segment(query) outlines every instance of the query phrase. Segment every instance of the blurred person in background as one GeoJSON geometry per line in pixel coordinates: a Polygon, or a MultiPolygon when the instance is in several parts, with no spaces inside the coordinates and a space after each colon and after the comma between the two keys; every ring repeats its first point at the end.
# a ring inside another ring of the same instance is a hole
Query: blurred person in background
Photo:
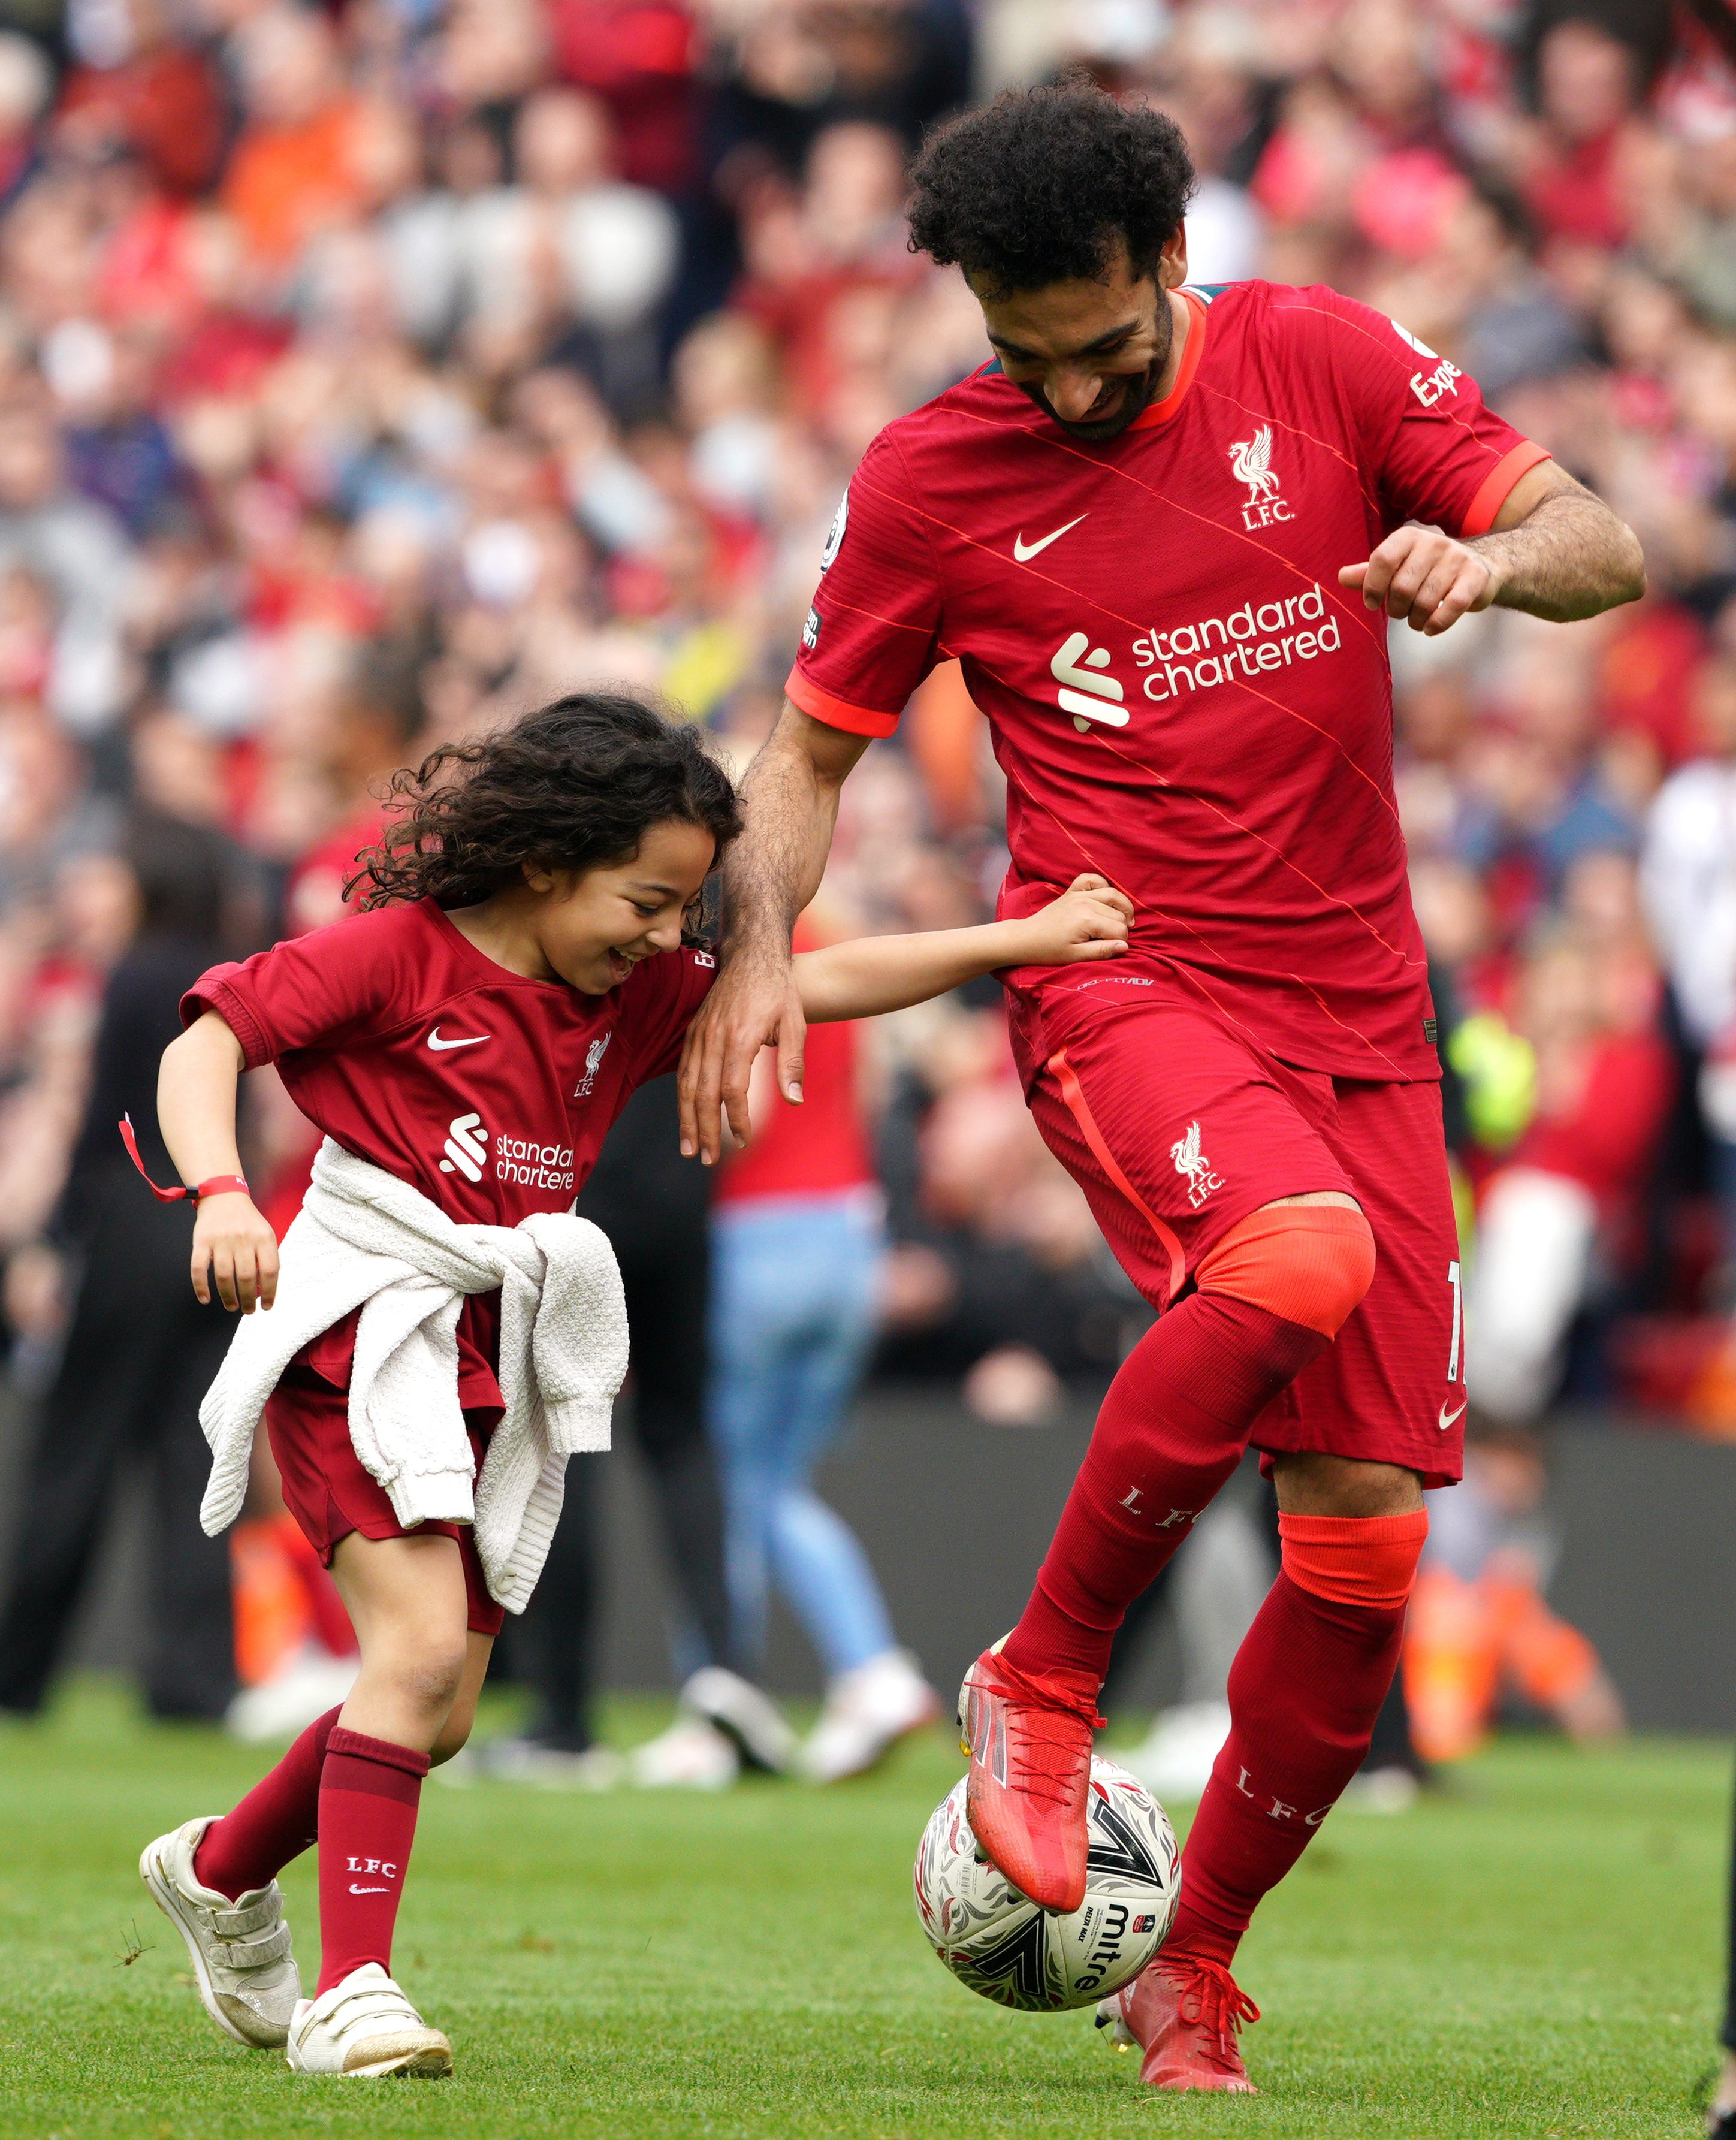
{"type": "Polygon", "coordinates": [[[42,1709],[88,1579],[113,1497],[135,1462],[148,1465],[148,1569],[139,1663],[147,1706],[155,1717],[220,1720],[235,1691],[228,1542],[206,1537],[198,1518],[210,1458],[197,1414],[231,1334],[218,1308],[201,1308],[187,1288],[185,1213],[144,1193],[115,1126],[130,1115],[147,1167],[169,1168],[155,1126],[155,1060],[179,1032],[181,993],[233,945],[224,941],[225,915],[234,912],[236,858],[227,841],[204,828],[140,813],[129,825],[124,850],[137,887],[137,931],[105,986],[86,1114],[48,1238],[66,1261],[66,1327],[59,1371],[42,1399],[18,1510],[14,1557],[0,1618],[0,1709],[31,1715],[42,1709]]]}
{"type": "Polygon", "coordinates": [[[1622,1265],[1634,1263],[1639,1205],[1674,1093],[1675,1070],[1655,1023],[1655,985],[1648,950],[1637,928],[1631,864],[1612,855],[1577,873],[1585,902],[1594,908],[1612,892],[1617,934],[1601,934],[1589,915],[1568,915],[1543,925],[1517,981],[1517,1034],[1526,1051],[1523,1126],[1483,1189],[1464,1308],[1465,1387],[1469,1402],[1503,1423],[1519,1426],[1538,1420],[1558,1393],[1572,1321],[1622,1265]]]}
{"type": "Polygon", "coordinates": [[[1514,1696],[1548,1717],[1576,1744],[1594,1744],[1621,1735],[1627,1727],[1621,1697],[1587,1637],[1548,1608],[1546,1595],[1561,1543],[1544,1514],[1547,1475],[1542,1445],[1531,1431],[1479,1421],[1468,1433],[1464,1480],[1457,1491],[1430,1495],[1430,1532],[1409,1613],[1401,1670],[1412,1736],[1421,1759],[1430,1764],[1461,1760],[1482,1744],[1505,1699],[1514,1696]]]}
{"type": "MultiPolygon", "coordinates": [[[[909,1652],[898,1646],[887,1606],[859,1540],[811,1488],[812,1474],[842,1431],[875,1332],[884,1237],[882,1202],[859,1108],[856,1029],[841,1022],[817,1033],[807,1054],[801,1107],[778,1094],[767,1056],[756,1071],[757,1136],[721,1170],[714,1210],[710,1419],[723,1468],[732,1596],[744,1652],[763,1660],[773,1583],[796,1614],[826,1671],[825,1705],[797,1763],[809,1780],[828,1784],[873,1766],[898,1739],[938,1718],[941,1704],[909,1652]]],[[[796,941],[805,950],[825,940],[825,925],[812,910],[797,924],[796,941]]]]}
{"type": "Polygon", "coordinates": [[[1712,1157],[1712,1176],[1722,1215],[1724,1266],[1718,1285],[1724,1308],[1736,1305],[1736,654],[1709,656],[1694,677],[1691,700],[1699,753],[1669,777],[1653,802],[1647,826],[1642,881],[1648,915],[1662,957],[1712,1157]]]}
{"type": "MultiPolygon", "coordinates": [[[[774,1773],[791,1765],[795,1736],[775,1706],[748,1675],[761,1659],[733,1612],[725,1570],[724,1511],[706,1416],[711,1260],[707,1233],[711,1178],[679,1161],[674,1080],[664,1077],[636,1091],[612,1126],[576,1207],[608,1235],[621,1272],[631,1336],[630,1405],[634,1437],[650,1476],[678,1606],[669,1637],[681,1679],[676,1718],[664,1733],[633,1751],[627,1771],[641,1787],[717,1789],[733,1783],[741,1761],[774,1773]]],[[[515,1780],[605,1789],[623,1774],[620,1758],[594,1739],[593,1690],[601,1591],[598,1531],[604,1475],[599,1460],[581,1459],[569,1467],[567,1500],[514,1652],[538,1705],[524,1733],[485,1745],[477,1758],[486,1772],[515,1780]]]]}

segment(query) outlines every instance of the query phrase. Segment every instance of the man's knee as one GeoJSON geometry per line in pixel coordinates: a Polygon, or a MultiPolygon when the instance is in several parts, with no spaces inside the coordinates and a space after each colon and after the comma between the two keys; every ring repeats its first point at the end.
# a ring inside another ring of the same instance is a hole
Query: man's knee
{"type": "Polygon", "coordinates": [[[1331,1340],[1367,1292],[1374,1274],[1376,1252],[1372,1232],[1361,1210],[1346,1202],[1277,1202],[1249,1215],[1232,1228],[1203,1260],[1195,1276],[1199,1292],[1228,1294],[1331,1340]]]}

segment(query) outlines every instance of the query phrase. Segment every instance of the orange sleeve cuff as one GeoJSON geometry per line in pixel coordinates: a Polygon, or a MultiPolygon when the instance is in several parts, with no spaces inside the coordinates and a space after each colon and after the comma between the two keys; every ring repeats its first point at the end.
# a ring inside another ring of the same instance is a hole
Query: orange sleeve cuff
{"type": "Polygon", "coordinates": [[[1461,539],[1469,539],[1488,533],[1504,502],[1520,478],[1539,463],[1554,458],[1547,448],[1533,441],[1523,440],[1509,450],[1483,478],[1464,515],[1461,530],[1461,539]]]}
{"type": "Polygon", "coordinates": [[[787,697],[801,710],[823,724],[848,733],[874,738],[890,737],[898,728],[900,715],[858,707],[826,693],[803,675],[798,667],[792,667],[784,688],[787,697]]]}
{"type": "Polygon", "coordinates": [[[1350,1607],[1390,1610],[1403,1606],[1410,1594],[1430,1524],[1425,1509],[1405,1514],[1372,1518],[1322,1517],[1279,1513],[1281,1558],[1284,1574],[1298,1587],[1327,1601],[1350,1607]]]}

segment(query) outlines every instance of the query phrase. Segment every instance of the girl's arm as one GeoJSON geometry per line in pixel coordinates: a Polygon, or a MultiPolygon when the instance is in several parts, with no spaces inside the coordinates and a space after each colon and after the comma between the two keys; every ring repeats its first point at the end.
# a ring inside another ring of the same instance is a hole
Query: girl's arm
{"type": "MultiPolygon", "coordinates": [[[[241,1045],[228,1024],[214,1012],[207,1011],[164,1051],[159,1069],[157,1110],[164,1141],[184,1181],[194,1183],[242,1171],[235,1130],[238,1080],[245,1062],[241,1045]]],[[[196,1210],[191,1262],[192,1286],[200,1303],[209,1303],[212,1280],[223,1307],[247,1313],[273,1305],[278,1274],[277,1245],[272,1230],[247,1194],[233,1190],[200,1199],[196,1210]]]]}
{"type": "Polygon", "coordinates": [[[929,999],[987,973],[1006,967],[1065,964],[1114,958],[1124,954],[1133,909],[1128,899],[1099,875],[1076,878],[1069,890],[1029,919],[957,930],[859,939],[797,955],[792,964],[804,1016],[812,1023],[850,1019],[886,1013],[929,999]]]}

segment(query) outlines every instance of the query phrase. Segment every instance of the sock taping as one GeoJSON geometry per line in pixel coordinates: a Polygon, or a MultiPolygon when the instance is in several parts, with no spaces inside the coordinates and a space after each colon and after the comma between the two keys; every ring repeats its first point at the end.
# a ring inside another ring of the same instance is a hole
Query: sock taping
{"type": "Polygon", "coordinates": [[[1390,1610],[1403,1606],[1414,1586],[1418,1563],[1429,1526],[1425,1510],[1381,1518],[1345,1518],[1279,1514],[1282,1571],[1298,1588],[1330,1603],[1349,1607],[1390,1610]]]}
{"type": "Polygon", "coordinates": [[[1233,1227],[1204,1259],[1196,1274],[1200,1293],[1229,1295],[1331,1340],[1366,1293],[1375,1270],[1376,1249],[1372,1231],[1361,1211],[1333,1205],[1283,1205],[1257,1210],[1233,1227]]]}

